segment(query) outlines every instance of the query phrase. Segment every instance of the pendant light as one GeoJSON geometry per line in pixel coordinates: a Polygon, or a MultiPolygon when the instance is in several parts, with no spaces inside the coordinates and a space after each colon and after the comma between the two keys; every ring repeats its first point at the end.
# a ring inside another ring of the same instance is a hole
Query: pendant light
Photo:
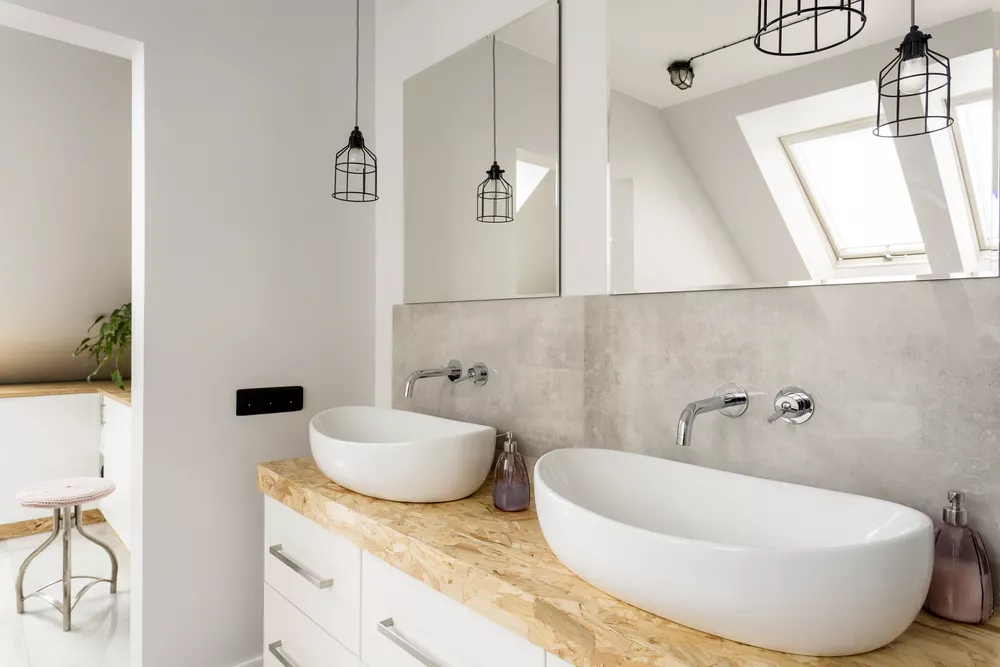
{"type": "Polygon", "coordinates": [[[758,0],[758,27],[754,42],[757,49],[766,54],[780,56],[792,56],[812,54],[837,47],[857,36],[866,26],[865,0],[758,0]]]}
{"type": "Polygon", "coordinates": [[[508,223],[513,221],[513,189],[503,176],[505,170],[501,169],[497,161],[496,78],[496,39],[495,34],[492,39],[493,103],[493,138],[494,158],[492,166],[487,171],[487,178],[478,186],[477,195],[477,220],[486,223],[508,223]]]}
{"type": "Polygon", "coordinates": [[[897,56],[880,72],[877,124],[874,134],[880,137],[897,138],[924,135],[948,128],[955,123],[951,115],[951,75],[950,60],[928,47],[932,35],[921,32],[916,23],[916,0],[911,0],[911,27],[897,51],[897,56]]]}
{"type": "Polygon", "coordinates": [[[365,145],[365,140],[358,126],[360,61],[360,0],[356,1],[356,75],[355,98],[355,125],[349,136],[348,144],[336,154],[333,198],[343,201],[354,202],[373,202],[377,200],[377,158],[365,145]]]}

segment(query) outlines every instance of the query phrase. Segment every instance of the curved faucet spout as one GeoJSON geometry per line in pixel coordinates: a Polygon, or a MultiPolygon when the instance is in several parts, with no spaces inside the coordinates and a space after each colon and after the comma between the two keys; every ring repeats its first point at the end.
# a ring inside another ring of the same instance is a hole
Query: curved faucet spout
{"type": "Polygon", "coordinates": [[[413,390],[414,386],[418,380],[426,378],[441,377],[447,377],[453,382],[459,381],[462,376],[462,364],[456,360],[452,360],[448,366],[442,368],[417,370],[409,375],[406,380],[404,390],[404,398],[411,398],[413,394],[413,390]]]}
{"type": "Polygon", "coordinates": [[[748,394],[740,387],[731,385],[724,388],[730,391],[721,391],[715,396],[690,403],[682,410],[677,426],[676,445],[686,447],[691,445],[692,430],[696,417],[704,412],[723,411],[733,407],[732,413],[722,412],[727,416],[735,417],[743,414],[748,403],[748,394]]]}

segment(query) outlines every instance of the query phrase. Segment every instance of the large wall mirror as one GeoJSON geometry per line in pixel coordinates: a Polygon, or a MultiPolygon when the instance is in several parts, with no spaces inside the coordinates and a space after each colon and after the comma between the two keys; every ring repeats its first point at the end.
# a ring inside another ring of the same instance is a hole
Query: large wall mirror
{"type": "Polygon", "coordinates": [[[560,183],[559,172],[560,19],[558,2],[554,0],[407,80],[404,86],[404,300],[411,303],[554,296],[559,294],[560,183]]]}
{"type": "Polygon", "coordinates": [[[616,0],[609,2],[610,62],[610,182],[611,292],[654,292],[748,286],[996,276],[998,234],[994,0],[885,0],[819,3],[864,8],[863,30],[859,13],[834,11],[789,18],[780,34],[775,23],[763,37],[765,50],[810,51],[815,43],[836,46],[813,54],[782,57],[762,52],[753,42],[761,11],[777,12],[778,2],[749,1],[616,0]],[[925,50],[896,52],[910,31],[914,9],[921,32],[931,35],[925,50]]]}

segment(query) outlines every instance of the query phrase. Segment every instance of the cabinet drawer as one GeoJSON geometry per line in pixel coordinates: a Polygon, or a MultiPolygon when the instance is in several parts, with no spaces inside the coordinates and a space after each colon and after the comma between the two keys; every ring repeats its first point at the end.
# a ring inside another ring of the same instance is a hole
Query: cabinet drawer
{"type": "Polygon", "coordinates": [[[316,524],[273,499],[265,496],[265,555],[264,580],[296,607],[355,654],[359,654],[360,634],[360,598],[361,554],[360,549],[343,538],[316,524]]]}
{"type": "Polygon", "coordinates": [[[545,652],[499,625],[387,564],[371,554],[363,553],[362,558],[363,581],[362,604],[361,658],[371,667],[463,667],[545,667],[545,652]],[[423,657],[423,662],[402,647],[408,643],[413,652],[423,657]],[[391,619],[392,627],[380,629],[380,624],[391,619]]]}
{"type": "Polygon", "coordinates": [[[263,667],[360,667],[360,661],[341,644],[327,634],[268,584],[264,584],[264,628],[263,667]]]}

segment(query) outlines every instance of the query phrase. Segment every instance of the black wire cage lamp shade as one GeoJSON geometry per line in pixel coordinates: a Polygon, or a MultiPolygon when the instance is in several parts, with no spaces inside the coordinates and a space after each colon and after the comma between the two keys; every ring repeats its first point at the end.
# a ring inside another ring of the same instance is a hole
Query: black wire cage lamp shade
{"type": "Polygon", "coordinates": [[[337,152],[335,159],[334,186],[332,197],[340,201],[355,202],[373,202],[378,199],[377,188],[377,160],[375,154],[365,146],[365,141],[358,122],[359,77],[360,23],[360,0],[356,1],[356,76],[355,99],[355,125],[349,136],[347,145],[337,152]]]}
{"type": "Polygon", "coordinates": [[[478,185],[477,192],[477,221],[485,223],[508,223],[514,220],[514,210],[513,189],[510,183],[503,176],[505,172],[499,165],[497,161],[496,80],[496,39],[495,34],[492,39],[493,102],[493,141],[494,157],[492,165],[486,172],[487,178],[478,185]]]}
{"type": "Polygon", "coordinates": [[[754,43],[757,49],[766,54],[780,56],[796,56],[816,53],[837,47],[856,37],[864,28],[867,22],[865,11],[865,0],[758,0],[758,23],[754,43]]]}
{"type": "Polygon", "coordinates": [[[373,152],[366,147],[363,134],[356,125],[349,137],[348,144],[336,154],[333,197],[341,201],[358,202],[372,202],[377,200],[377,159],[373,152]]]}
{"type": "Polygon", "coordinates": [[[688,90],[693,86],[695,75],[692,62],[688,61],[676,61],[670,64],[667,69],[670,76],[671,83],[680,90],[688,90]]]}
{"type": "Polygon", "coordinates": [[[911,28],[897,51],[897,55],[880,73],[876,129],[874,133],[877,137],[898,138],[919,136],[946,129],[953,126],[951,92],[952,74],[949,58],[932,50],[929,46],[931,35],[922,32],[916,24],[915,13],[915,0],[911,1],[911,28]]]}
{"type": "Polygon", "coordinates": [[[504,177],[505,170],[501,169],[495,160],[487,173],[487,178],[478,186],[477,195],[478,208],[477,215],[477,221],[485,223],[508,223],[513,221],[513,189],[511,185],[504,177]]]}

